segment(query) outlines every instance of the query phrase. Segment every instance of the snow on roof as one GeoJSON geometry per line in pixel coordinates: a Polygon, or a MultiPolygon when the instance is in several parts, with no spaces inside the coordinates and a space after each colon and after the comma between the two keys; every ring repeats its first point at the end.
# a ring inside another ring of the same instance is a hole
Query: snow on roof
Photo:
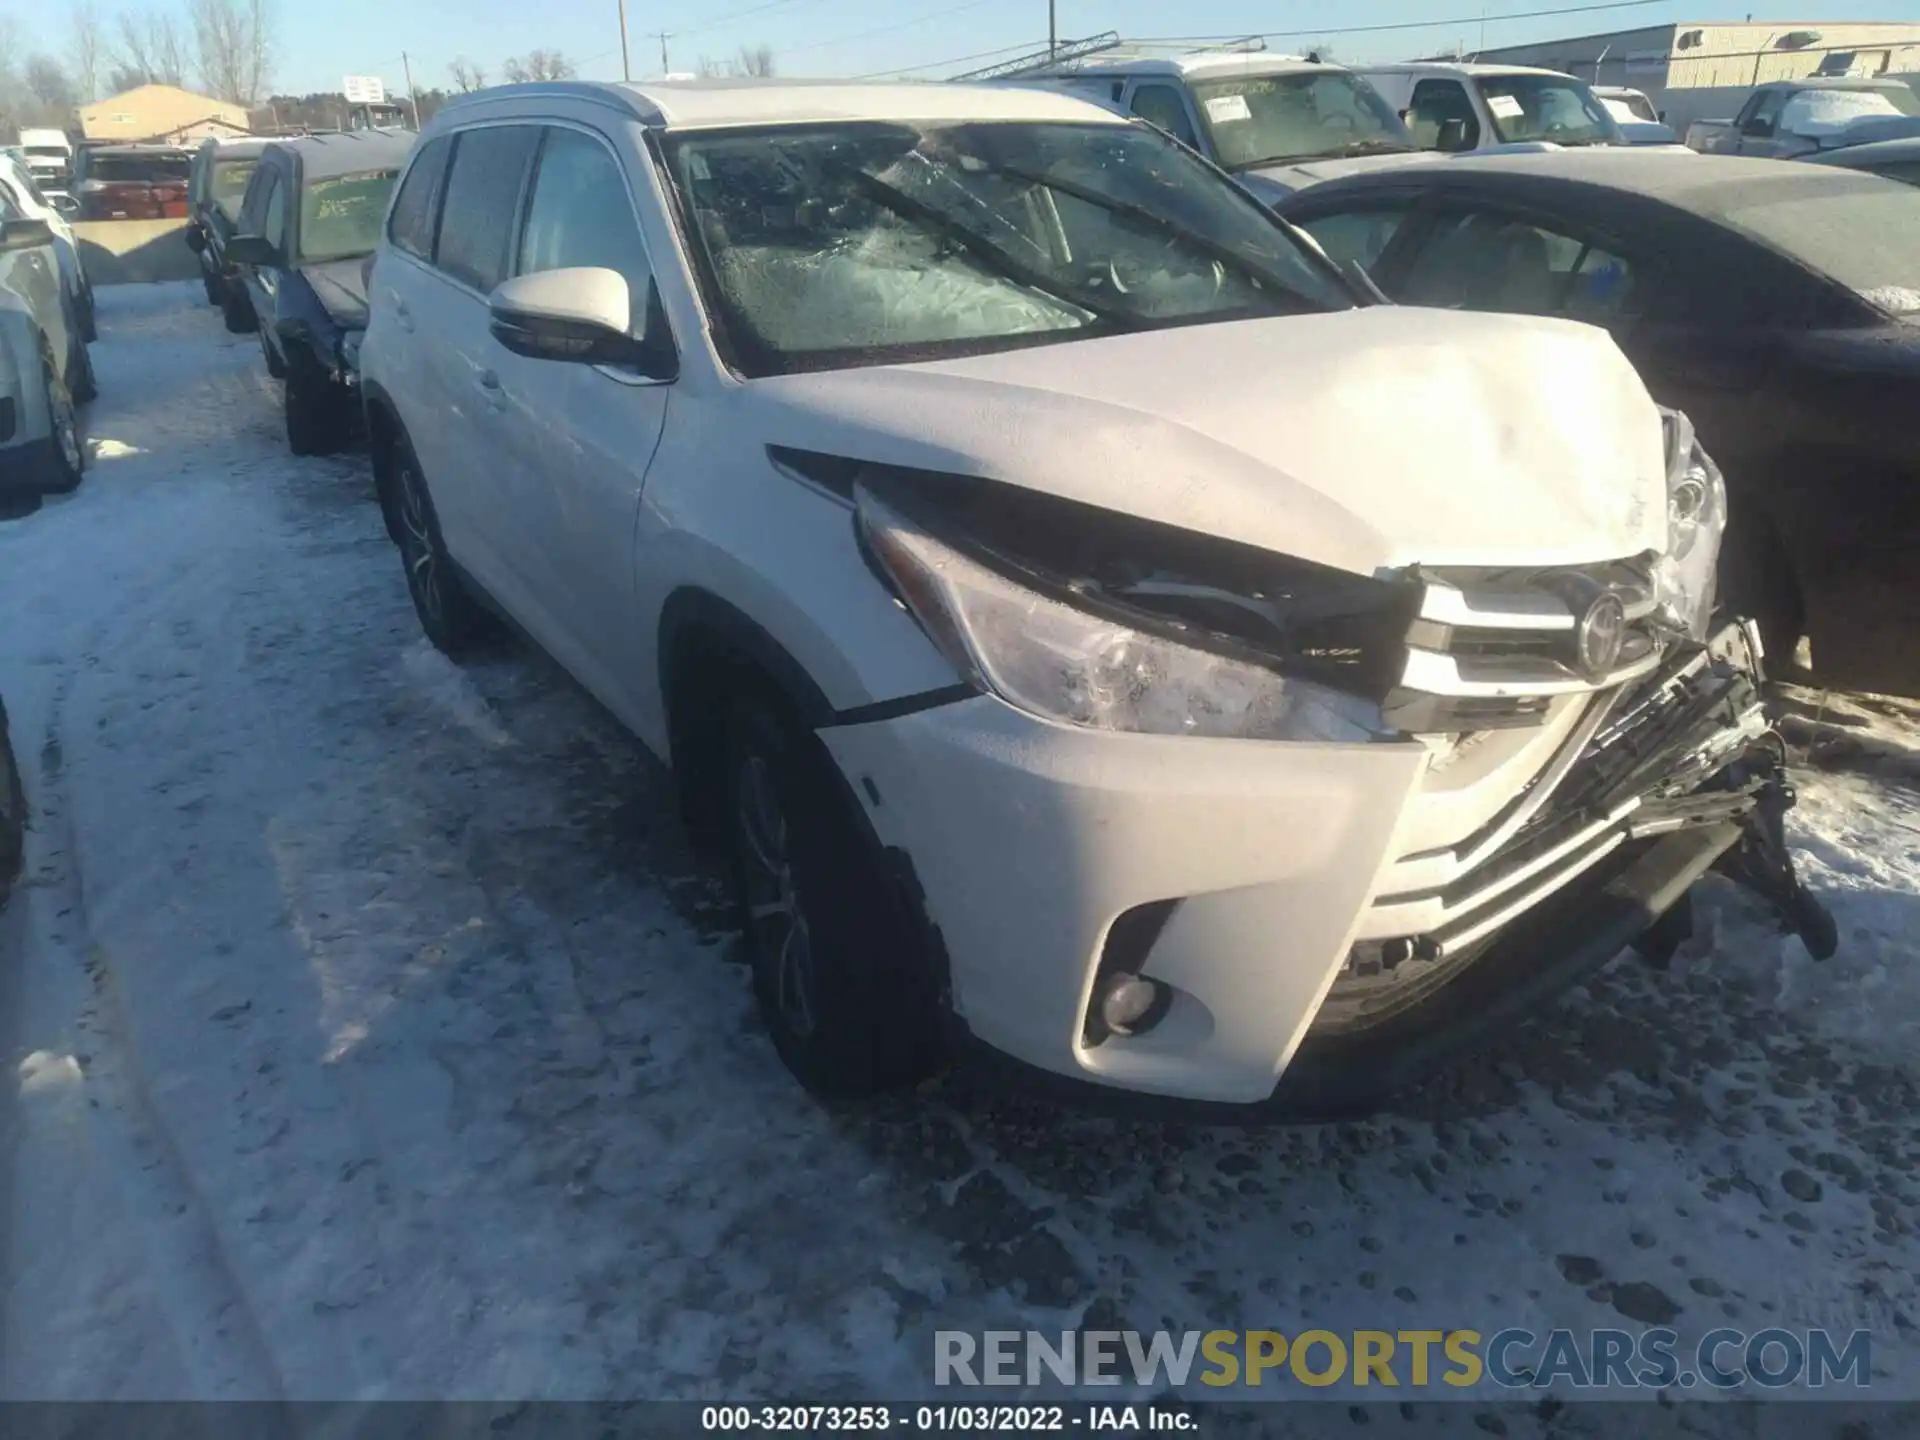
{"type": "Polygon", "coordinates": [[[1053,79],[1085,75],[1161,75],[1197,78],[1224,76],[1281,74],[1347,68],[1298,56],[1256,51],[1202,52],[1171,56],[1109,55],[1097,54],[1017,78],[1053,79]]]}
{"type": "Polygon", "coordinates": [[[1564,72],[1533,66],[1455,61],[1418,61],[1370,65],[1361,65],[1352,67],[1363,74],[1374,73],[1410,74],[1415,73],[1439,73],[1478,76],[1516,75],[1550,75],[1569,79],[1564,72]]]}
{"type": "Polygon", "coordinates": [[[1012,120],[1121,124],[1119,117],[1086,102],[1058,92],[1000,86],[926,82],[859,83],[725,79],[682,82],[655,81],[620,84],[573,82],[497,87],[448,103],[441,113],[452,115],[469,106],[540,97],[585,99],[618,105],[651,127],[673,130],[764,124],[813,123],[852,120],[965,121],[1012,120]]]}
{"type": "Polygon", "coordinates": [[[417,137],[410,131],[383,129],[325,133],[273,140],[271,146],[299,156],[302,176],[308,180],[358,173],[390,167],[397,168],[403,163],[417,137]]]}

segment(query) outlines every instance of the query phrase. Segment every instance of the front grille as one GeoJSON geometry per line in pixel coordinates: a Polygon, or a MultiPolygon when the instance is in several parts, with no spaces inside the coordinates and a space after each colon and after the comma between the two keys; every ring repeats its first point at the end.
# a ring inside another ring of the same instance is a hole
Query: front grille
{"type": "Polygon", "coordinates": [[[1419,613],[1408,628],[1402,674],[1384,707],[1387,722],[1402,730],[1424,734],[1539,724],[1553,696],[1610,691],[1653,672],[1662,657],[1666,639],[1652,626],[1655,598],[1648,566],[1618,560],[1593,566],[1531,570],[1419,571],[1424,586],[1419,613]],[[1617,655],[1602,674],[1584,670],[1579,652],[1582,614],[1603,594],[1618,599],[1624,626],[1617,655]]]}
{"type": "MultiPolygon", "coordinates": [[[[1715,781],[1767,728],[1757,684],[1757,652],[1744,629],[1727,626],[1709,647],[1691,645],[1644,681],[1595,703],[1601,707],[1539,778],[1532,792],[1455,850],[1457,861],[1428,888],[1385,893],[1372,903],[1346,967],[1336,979],[1319,1023],[1333,1030],[1361,1027],[1398,1008],[1471,961],[1508,923],[1586,875],[1601,874],[1615,852],[1643,837],[1736,818],[1752,807],[1752,789],[1715,781]]],[[[1403,868],[1441,857],[1405,856],[1403,868]]]]}

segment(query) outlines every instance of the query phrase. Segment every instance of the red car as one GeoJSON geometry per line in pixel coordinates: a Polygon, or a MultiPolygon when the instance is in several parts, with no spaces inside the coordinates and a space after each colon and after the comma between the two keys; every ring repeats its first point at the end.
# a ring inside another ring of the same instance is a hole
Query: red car
{"type": "Polygon", "coordinates": [[[176,147],[130,145],[93,147],[82,151],[76,159],[73,193],[81,209],[80,219],[91,221],[134,219],[184,218],[188,212],[188,188],[192,165],[192,151],[176,147]]]}

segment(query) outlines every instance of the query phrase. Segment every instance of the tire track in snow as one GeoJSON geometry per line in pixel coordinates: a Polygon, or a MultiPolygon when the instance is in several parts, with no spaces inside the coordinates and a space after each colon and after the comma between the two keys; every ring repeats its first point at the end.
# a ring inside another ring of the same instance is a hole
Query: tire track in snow
{"type": "Polygon", "coordinates": [[[88,921],[85,884],[65,786],[61,725],[74,671],[60,684],[41,754],[39,827],[61,859],[41,872],[57,913],[69,917],[65,936],[37,936],[42,950],[82,969],[89,997],[78,1019],[90,1048],[75,1056],[88,1094],[94,1140],[109,1173],[119,1178],[126,1214],[136,1222],[174,1343],[188,1370],[198,1397],[222,1400],[274,1400],[282,1397],[282,1386],[256,1318],[222,1248],[213,1218],[153,1101],[127,1021],[126,1008],[110,953],[95,939],[88,921]]]}

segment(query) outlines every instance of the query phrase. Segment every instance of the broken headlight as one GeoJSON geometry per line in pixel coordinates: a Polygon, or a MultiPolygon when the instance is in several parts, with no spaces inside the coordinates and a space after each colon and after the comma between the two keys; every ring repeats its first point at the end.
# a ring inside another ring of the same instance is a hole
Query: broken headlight
{"type": "Polygon", "coordinates": [[[1704,639],[1714,605],[1717,562],[1727,517],[1726,485],[1718,468],[1697,441],[1691,421],[1680,411],[1662,410],[1667,460],[1668,532],[1667,550],[1652,566],[1656,601],[1661,618],[1670,626],[1697,639],[1704,639]]]}
{"type": "Polygon", "coordinates": [[[865,544],[927,634],[962,674],[1015,707],[1046,719],[1094,729],[1154,734],[1324,742],[1366,742],[1382,729],[1377,704],[1326,686],[1278,673],[1264,665],[1190,645],[1056,597],[998,570],[938,537],[862,485],[855,494],[865,544]]]}

